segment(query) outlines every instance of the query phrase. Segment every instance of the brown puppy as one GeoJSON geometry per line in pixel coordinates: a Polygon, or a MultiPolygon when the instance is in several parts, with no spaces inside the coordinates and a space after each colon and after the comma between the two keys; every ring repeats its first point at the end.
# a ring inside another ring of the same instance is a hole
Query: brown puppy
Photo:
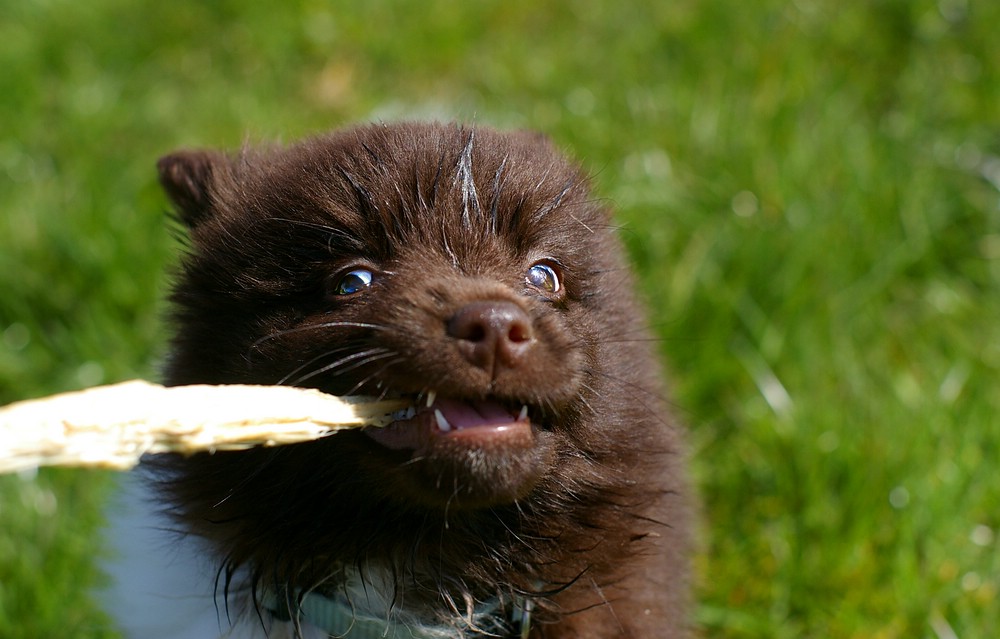
{"type": "Polygon", "coordinates": [[[404,397],[413,402],[388,428],[351,431],[305,445],[169,459],[161,465],[161,484],[185,529],[208,540],[221,563],[219,587],[274,634],[283,624],[305,634],[371,636],[684,637],[688,586],[689,504],[680,435],[663,400],[661,377],[628,269],[605,207],[588,191],[588,179],[539,136],[455,125],[397,124],[354,128],[285,148],[245,151],[232,157],[214,152],[181,152],[160,161],[161,180],[190,231],[190,244],[173,297],[177,329],[167,369],[168,384],[241,382],[315,387],[330,393],[404,397]]]}

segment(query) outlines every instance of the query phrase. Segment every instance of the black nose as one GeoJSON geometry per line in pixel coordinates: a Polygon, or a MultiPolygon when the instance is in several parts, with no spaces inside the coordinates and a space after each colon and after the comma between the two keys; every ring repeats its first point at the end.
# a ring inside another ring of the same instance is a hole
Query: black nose
{"type": "Polygon", "coordinates": [[[512,302],[494,301],[483,301],[469,304],[458,310],[450,319],[447,326],[447,333],[458,341],[459,350],[469,362],[495,376],[499,368],[516,368],[523,360],[534,342],[531,320],[522,308],[512,302]]]}

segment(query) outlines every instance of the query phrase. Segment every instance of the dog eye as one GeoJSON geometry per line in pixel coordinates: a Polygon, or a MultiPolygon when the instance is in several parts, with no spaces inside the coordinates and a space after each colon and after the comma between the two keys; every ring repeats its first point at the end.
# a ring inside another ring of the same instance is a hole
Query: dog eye
{"type": "Polygon", "coordinates": [[[525,279],[526,283],[535,288],[550,294],[558,293],[561,289],[561,284],[559,274],[554,266],[545,262],[539,262],[530,267],[527,272],[525,279]]]}
{"type": "Polygon", "coordinates": [[[371,287],[373,276],[372,271],[362,268],[358,268],[350,271],[342,275],[336,283],[332,290],[335,295],[341,296],[352,295],[363,291],[371,287]]]}

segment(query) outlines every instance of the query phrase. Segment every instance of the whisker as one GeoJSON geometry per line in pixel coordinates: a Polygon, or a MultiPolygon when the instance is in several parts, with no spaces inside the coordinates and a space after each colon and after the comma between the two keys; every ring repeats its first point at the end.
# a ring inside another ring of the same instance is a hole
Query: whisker
{"type": "Polygon", "coordinates": [[[606,605],[619,629],[620,633],[625,634],[625,628],[618,616],[611,602],[607,598],[603,590],[593,577],[589,575],[589,580],[593,589],[604,603],[606,605]]]}
{"type": "Polygon", "coordinates": [[[354,350],[351,346],[348,345],[332,349],[314,357],[297,367],[280,379],[278,380],[277,385],[285,385],[290,378],[318,361],[327,357],[347,351],[349,352],[354,350]]]}
{"type": "Polygon", "coordinates": [[[376,330],[390,331],[393,329],[388,326],[361,322],[343,321],[331,321],[318,324],[305,325],[270,333],[252,342],[248,350],[253,350],[259,347],[264,342],[300,332],[315,330],[321,330],[329,328],[339,328],[343,327],[366,328],[376,330]]]}
{"type": "Polygon", "coordinates": [[[335,369],[344,364],[350,361],[355,360],[360,356],[367,356],[338,371],[337,374],[341,374],[357,368],[373,361],[393,356],[394,352],[381,349],[373,349],[348,356],[337,361],[298,378],[292,385],[297,385],[307,380],[335,369]],[[377,350],[382,350],[382,353],[374,352],[377,350]]]}
{"type": "Polygon", "coordinates": [[[352,387],[346,394],[350,395],[356,392],[367,383],[376,377],[380,377],[385,370],[389,367],[406,361],[402,356],[385,363],[381,368],[367,376],[352,387]]]}
{"type": "MultiPolygon", "coordinates": [[[[592,415],[597,416],[597,412],[596,410],[583,395],[579,395],[578,400],[589,410],[592,415]]],[[[597,396],[597,392],[595,389],[585,382],[581,382],[581,386],[589,390],[597,396]]]]}

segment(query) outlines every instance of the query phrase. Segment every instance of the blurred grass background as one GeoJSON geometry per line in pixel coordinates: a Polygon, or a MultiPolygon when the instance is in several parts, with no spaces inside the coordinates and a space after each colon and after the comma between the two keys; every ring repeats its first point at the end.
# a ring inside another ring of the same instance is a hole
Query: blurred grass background
{"type": "MultiPolygon", "coordinates": [[[[691,426],[695,476],[704,501],[703,551],[698,560],[698,621],[706,638],[985,637],[1000,636],[1000,484],[996,471],[1000,440],[1000,69],[1000,4],[987,0],[614,1],[398,2],[330,3],[296,0],[285,3],[7,0],[0,7],[0,403],[137,376],[155,377],[163,342],[164,274],[176,251],[153,169],[156,158],[180,146],[237,146],[246,140],[289,140],[348,123],[376,119],[451,118],[544,131],[596,173],[597,188],[617,206],[676,384],[675,404],[691,426]]],[[[101,472],[48,470],[0,479],[0,638],[116,636],[88,594],[101,581],[93,560],[102,550],[99,523],[112,478],[101,472]]]]}

